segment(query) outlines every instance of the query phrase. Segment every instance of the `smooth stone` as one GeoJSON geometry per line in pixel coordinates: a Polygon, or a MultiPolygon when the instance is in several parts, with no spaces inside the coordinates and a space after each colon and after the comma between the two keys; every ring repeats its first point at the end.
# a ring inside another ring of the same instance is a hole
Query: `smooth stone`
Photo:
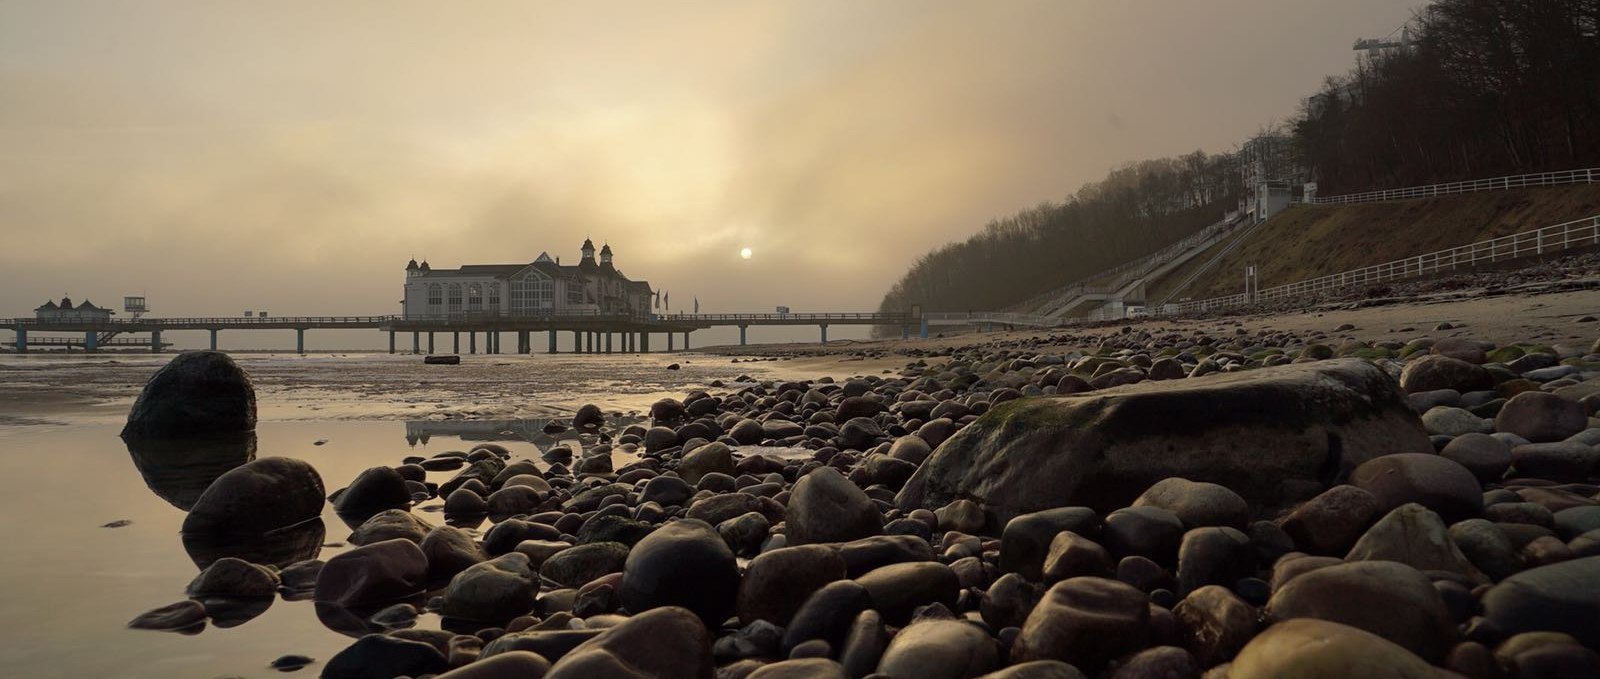
{"type": "Polygon", "coordinates": [[[1282,520],[1281,527],[1293,541],[1296,548],[1311,554],[1343,556],[1381,514],[1380,502],[1372,493],[1353,485],[1339,485],[1327,490],[1298,507],[1282,520]]]}
{"type": "Polygon", "coordinates": [[[339,496],[333,506],[342,515],[370,516],[386,509],[409,508],[411,504],[410,492],[405,483],[406,479],[393,467],[379,466],[362,471],[339,496]]]}
{"type": "Polygon", "coordinates": [[[983,675],[978,679],[1087,679],[1087,677],[1075,667],[1067,663],[1056,660],[1039,660],[1015,664],[995,672],[983,675]]]}
{"type": "Polygon", "coordinates": [[[1059,532],[1068,531],[1087,536],[1097,535],[1099,531],[1099,517],[1094,510],[1084,507],[1064,507],[1019,515],[1008,521],[1002,532],[999,559],[1000,571],[1020,573],[1026,579],[1036,582],[1042,580],[1042,569],[1052,543],[1059,532]]]}
{"type": "Polygon", "coordinates": [[[1463,393],[1494,388],[1494,380],[1491,374],[1481,366],[1445,356],[1427,355],[1408,362],[1402,371],[1399,380],[1400,388],[1409,394],[1444,389],[1451,389],[1463,393]]]}
{"type": "Polygon", "coordinates": [[[815,592],[830,583],[845,579],[848,574],[846,564],[838,550],[822,545],[802,545],[776,549],[762,553],[749,561],[739,585],[736,607],[740,621],[746,624],[759,620],[766,620],[781,627],[788,626],[791,618],[815,592]]]}
{"type": "Polygon", "coordinates": [[[547,674],[551,666],[549,661],[536,653],[525,651],[509,651],[486,658],[481,658],[469,664],[439,675],[436,679],[539,679],[547,674]]]}
{"type": "Polygon", "coordinates": [[[203,627],[208,616],[204,605],[197,601],[190,599],[153,609],[140,615],[128,623],[128,628],[162,631],[197,631],[203,627]]]}
{"type": "Polygon", "coordinates": [[[1540,391],[1525,391],[1510,398],[1495,417],[1495,430],[1514,434],[1535,443],[1560,441],[1588,429],[1588,412],[1584,404],[1554,394],[1540,391]]]}
{"type": "Polygon", "coordinates": [[[1600,452],[1593,446],[1571,441],[1537,443],[1517,446],[1512,449],[1513,471],[1514,475],[1562,482],[1581,482],[1587,479],[1600,462],[1600,452]]]}
{"type": "Polygon", "coordinates": [[[188,585],[185,594],[191,597],[272,597],[276,595],[280,580],[279,575],[273,570],[234,557],[225,557],[214,562],[197,575],[188,585]]]}
{"type": "Polygon", "coordinates": [[[1433,666],[1404,648],[1381,637],[1351,626],[1319,619],[1302,618],[1281,621],[1268,628],[1249,642],[1228,668],[1226,679],[1397,679],[1442,679],[1433,666]]]}
{"type": "Polygon", "coordinates": [[[955,531],[965,533],[976,533],[982,530],[987,520],[982,508],[978,504],[966,499],[959,499],[937,509],[934,513],[938,521],[938,531],[955,531]]]}
{"type": "Polygon", "coordinates": [[[1058,583],[1050,588],[1026,620],[1011,651],[1010,659],[1015,662],[1053,659],[1096,673],[1112,659],[1144,648],[1149,637],[1150,612],[1146,594],[1127,584],[1103,578],[1079,577],[1058,583]]]}
{"type": "Polygon", "coordinates": [[[1454,437],[1470,433],[1478,433],[1487,434],[1494,431],[1494,424],[1466,409],[1446,406],[1436,406],[1425,412],[1421,417],[1424,427],[1430,434],[1454,437]]]}
{"type": "Polygon", "coordinates": [[[1230,585],[1254,572],[1255,556],[1248,536],[1236,529],[1223,527],[1195,528],[1185,533],[1179,551],[1176,575],[1179,596],[1183,596],[1205,585],[1220,584],[1230,585]]]}
{"type": "Polygon", "coordinates": [[[1187,479],[1174,477],[1161,480],[1150,487],[1131,504],[1135,507],[1152,506],[1166,509],[1177,515],[1187,528],[1207,526],[1223,526],[1241,529],[1247,525],[1249,518],[1249,507],[1243,498],[1225,486],[1214,483],[1191,481],[1187,479]]]}
{"type": "Polygon", "coordinates": [[[252,461],[223,473],[201,495],[183,521],[182,531],[187,534],[259,535],[313,520],[320,516],[325,501],[322,480],[312,466],[300,460],[280,457],[268,457],[252,461]]]}
{"type": "Polygon", "coordinates": [[[857,486],[831,467],[821,467],[802,477],[794,486],[785,512],[786,534],[791,545],[844,542],[879,534],[882,528],[882,517],[873,501],[857,486]]]}
{"type": "Polygon", "coordinates": [[[1072,531],[1061,531],[1052,542],[1046,557],[1042,573],[1044,582],[1048,584],[1079,576],[1106,576],[1112,572],[1112,560],[1108,551],[1100,545],[1072,531]]]}
{"type": "Polygon", "coordinates": [[[1107,675],[1107,679],[1201,679],[1200,670],[1194,658],[1184,649],[1172,646],[1158,646],[1143,650],[1123,660],[1107,675]]]}
{"type": "Polygon", "coordinates": [[[1181,520],[1169,510],[1148,506],[1119,509],[1106,516],[1101,543],[1115,556],[1122,557],[1133,555],[1146,557],[1159,564],[1171,566],[1177,564],[1177,555],[1185,533],[1181,520]]]}
{"type": "Polygon", "coordinates": [[[349,538],[349,543],[357,545],[366,545],[393,539],[404,539],[419,544],[434,527],[408,511],[403,509],[389,509],[377,513],[358,526],[349,538]]]}
{"type": "Polygon", "coordinates": [[[867,589],[853,580],[842,580],[827,584],[809,596],[791,618],[784,635],[782,646],[783,652],[787,654],[800,644],[815,640],[821,640],[835,646],[843,644],[855,617],[863,611],[872,607],[871,597],[867,589]]]}
{"type": "Polygon", "coordinates": [[[1589,556],[1526,570],[1507,578],[1487,591],[1482,598],[1485,618],[1506,634],[1536,631],[1560,632],[1568,634],[1589,648],[1600,648],[1600,556],[1589,556]]]}
{"type": "Polygon", "coordinates": [[[850,676],[838,662],[825,658],[801,658],[780,661],[762,666],[748,675],[744,679],[849,679],[850,676]]]}
{"type": "Polygon", "coordinates": [[[719,442],[713,442],[696,448],[683,456],[677,466],[677,475],[690,485],[699,483],[704,476],[711,473],[720,473],[732,476],[737,474],[731,450],[728,446],[719,442]]]}
{"type": "Polygon", "coordinates": [[[952,620],[931,620],[912,624],[897,633],[884,652],[877,668],[877,673],[893,679],[964,679],[982,674],[997,668],[999,661],[996,644],[984,630],[969,623],[952,620]]]}
{"type": "Polygon", "coordinates": [[[624,566],[620,595],[623,606],[636,614],[660,607],[682,607],[699,615],[708,628],[716,628],[732,613],[738,592],[740,576],[734,554],[712,526],[702,521],[687,519],[667,523],[639,541],[628,554],[624,566]]]}
{"type": "Polygon", "coordinates": [[[318,577],[314,598],[316,602],[333,603],[348,608],[388,603],[421,593],[427,585],[428,569],[427,557],[416,543],[403,539],[393,539],[359,547],[332,557],[324,564],[318,577]]]}
{"type": "Polygon", "coordinates": [[[1404,564],[1387,561],[1360,561],[1317,568],[1293,578],[1274,593],[1266,609],[1268,615],[1279,621],[1295,618],[1314,618],[1356,627],[1393,642],[1425,659],[1441,662],[1456,639],[1456,630],[1441,595],[1420,571],[1404,564]]]}
{"type": "Polygon", "coordinates": [[[442,673],[450,668],[445,655],[432,645],[379,634],[367,634],[329,659],[320,676],[324,679],[389,679],[400,676],[417,676],[442,673]]]}
{"type": "Polygon", "coordinates": [[[532,610],[539,585],[536,574],[531,568],[527,557],[521,553],[513,552],[471,566],[454,576],[447,587],[441,612],[445,617],[478,622],[502,624],[532,610]]]}
{"type": "Polygon", "coordinates": [[[1484,519],[1468,519],[1451,525],[1448,530],[1450,540],[1473,566],[1495,580],[1501,580],[1523,570],[1523,565],[1517,549],[1506,535],[1493,523],[1484,519]]]}
{"type": "Polygon", "coordinates": [[[1473,473],[1458,463],[1436,454],[1422,453],[1400,453],[1376,458],[1362,464],[1351,473],[1350,483],[1372,493],[1378,500],[1383,511],[1389,511],[1406,503],[1417,503],[1440,514],[1447,522],[1481,516],[1483,505],[1481,487],[1473,473]]]}
{"type": "Polygon", "coordinates": [[[554,664],[545,679],[593,679],[597,677],[615,677],[631,679],[712,679],[714,667],[711,651],[711,635],[694,612],[679,607],[665,606],[636,614],[576,647],[554,664]]]}
{"type": "Polygon", "coordinates": [[[1419,570],[1434,571],[1446,571],[1473,578],[1481,578],[1480,574],[1454,543],[1445,524],[1437,514],[1417,504],[1406,504],[1388,513],[1366,532],[1346,556],[1348,561],[1389,561],[1403,563],[1419,570]]]}
{"type": "Polygon", "coordinates": [[[1481,433],[1470,433],[1455,438],[1439,452],[1442,457],[1456,462],[1469,470],[1482,484],[1498,480],[1503,476],[1512,463],[1511,447],[1492,436],[1481,433]]]}
{"type": "Polygon", "coordinates": [[[887,565],[873,570],[855,579],[868,592],[873,608],[879,611],[890,624],[905,624],[916,607],[936,603],[942,604],[949,608],[955,608],[960,590],[959,578],[949,566],[935,562],[914,562],[887,565]]]}

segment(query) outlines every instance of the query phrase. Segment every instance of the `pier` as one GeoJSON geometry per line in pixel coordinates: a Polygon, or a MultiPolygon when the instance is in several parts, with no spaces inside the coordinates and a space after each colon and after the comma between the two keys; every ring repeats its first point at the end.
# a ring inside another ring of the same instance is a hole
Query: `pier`
{"type": "Polygon", "coordinates": [[[388,333],[388,352],[436,353],[447,347],[451,353],[509,354],[501,343],[507,332],[515,336],[514,353],[533,353],[537,334],[544,334],[546,353],[556,353],[559,333],[571,333],[573,353],[651,353],[653,337],[657,350],[682,351],[691,349],[691,332],[722,326],[738,327],[741,345],[745,345],[749,326],[817,326],[819,341],[826,344],[828,328],[834,325],[870,325],[900,327],[902,337],[909,337],[914,325],[924,337],[931,320],[909,312],[837,312],[833,313],[784,313],[670,314],[627,315],[598,313],[524,316],[459,314],[447,316],[200,317],[48,320],[24,318],[0,320],[0,327],[12,329],[17,335],[9,344],[24,353],[31,347],[82,347],[91,353],[102,347],[145,346],[158,353],[171,344],[162,342],[162,333],[177,330],[208,330],[211,349],[217,349],[220,332],[293,329],[296,333],[296,352],[304,354],[307,331],[337,329],[371,329],[388,333]],[[69,333],[74,336],[44,336],[40,333],[69,333]]]}

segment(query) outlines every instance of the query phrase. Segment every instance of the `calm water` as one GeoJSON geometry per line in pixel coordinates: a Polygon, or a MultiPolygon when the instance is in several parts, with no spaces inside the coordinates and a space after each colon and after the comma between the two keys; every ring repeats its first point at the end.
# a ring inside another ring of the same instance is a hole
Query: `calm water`
{"type": "MultiPolygon", "coordinates": [[[[155,451],[142,451],[138,464],[118,436],[115,425],[0,427],[0,478],[9,479],[10,492],[0,495],[0,529],[8,543],[0,554],[0,663],[0,675],[16,677],[194,677],[277,675],[266,665],[281,654],[300,653],[325,661],[352,640],[320,622],[312,602],[277,600],[261,615],[230,629],[211,625],[195,636],[125,629],[128,621],[146,610],[178,601],[207,553],[187,550],[179,532],[185,512],[173,503],[188,504],[205,484],[155,451]],[[119,519],[133,522],[122,528],[101,527],[119,519]]],[[[257,456],[290,456],[314,464],[331,493],[369,466],[399,463],[404,456],[468,449],[477,440],[499,439],[517,456],[538,460],[539,447],[515,432],[536,431],[543,423],[268,422],[258,429],[257,456]]],[[[327,543],[343,542],[349,531],[328,505],[323,518],[327,543]]],[[[346,547],[317,547],[314,541],[303,556],[327,558],[346,547]]],[[[442,523],[442,515],[423,509],[440,503],[434,499],[413,511],[432,523],[442,523]]],[[[437,628],[437,617],[424,614],[417,626],[437,628]]],[[[320,662],[292,676],[313,676],[321,671],[320,662]]],[[[448,478],[450,472],[430,474],[430,481],[448,478]]]]}

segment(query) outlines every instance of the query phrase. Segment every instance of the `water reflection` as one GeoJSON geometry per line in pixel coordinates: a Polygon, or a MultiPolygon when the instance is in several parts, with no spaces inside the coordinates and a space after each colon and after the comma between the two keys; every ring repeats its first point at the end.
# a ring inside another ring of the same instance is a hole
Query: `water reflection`
{"type": "Polygon", "coordinates": [[[255,433],[233,439],[211,440],[127,439],[123,441],[133,461],[147,485],[155,494],[179,509],[189,511],[201,495],[218,476],[255,458],[257,442],[255,433]]]}
{"type": "Polygon", "coordinates": [[[182,534],[183,546],[198,568],[204,569],[217,560],[226,557],[236,557],[256,564],[273,565],[282,568],[297,562],[317,558],[326,536],[326,528],[321,517],[264,535],[252,536],[231,536],[188,534],[182,534]]]}
{"type": "Polygon", "coordinates": [[[399,603],[408,603],[420,609],[426,604],[426,596],[423,595],[381,605],[354,609],[327,602],[318,602],[314,604],[318,620],[328,629],[350,637],[357,638],[373,633],[383,633],[395,628],[373,622],[370,618],[379,611],[399,603]]]}
{"type": "Polygon", "coordinates": [[[232,628],[243,624],[265,613],[274,603],[275,597],[253,597],[249,598],[229,597],[210,597],[199,600],[205,607],[212,624],[219,628],[232,628]]]}
{"type": "MultiPolygon", "coordinates": [[[[516,441],[532,443],[544,450],[560,441],[580,438],[580,433],[567,427],[572,420],[565,418],[542,419],[413,421],[406,422],[406,440],[411,445],[427,445],[434,436],[456,437],[464,441],[490,442],[499,441],[516,441]]],[[[610,428],[621,429],[631,425],[646,422],[648,418],[636,417],[607,417],[607,424],[610,428]]]]}

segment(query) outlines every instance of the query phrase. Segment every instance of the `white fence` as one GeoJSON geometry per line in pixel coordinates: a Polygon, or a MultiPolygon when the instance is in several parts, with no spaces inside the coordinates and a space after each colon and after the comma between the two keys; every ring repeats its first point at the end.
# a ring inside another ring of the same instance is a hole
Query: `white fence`
{"type": "Polygon", "coordinates": [[[1329,204],[1336,205],[1431,197],[1484,191],[1584,183],[1600,182],[1600,168],[1590,168],[1472,180],[1458,182],[1313,198],[1307,203],[1320,205],[1329,204]]]}
{"type": "Polygon", "coordinates": [[[1150,311],[1164,314],[1197,312],[1243,306],[1248,304],[1315,295],[1322,292],[1471,268],[1476,265],[1556,252],[1570,248],[1600,245],[1600,215],[1573,221],[1362,268],[1259,290],[1253,300],[1241,294],[1168,305],[1150,311]]]}
{"type": "Polygon", "coordinates": [[[1058,324],[1061,320],[1045,316],[1030,314],[999,312],[925,312],[922,319],[930,325],[980,325],[985,324],[1018,325],[1034,327],[1052,327],[1058,324]]]}

